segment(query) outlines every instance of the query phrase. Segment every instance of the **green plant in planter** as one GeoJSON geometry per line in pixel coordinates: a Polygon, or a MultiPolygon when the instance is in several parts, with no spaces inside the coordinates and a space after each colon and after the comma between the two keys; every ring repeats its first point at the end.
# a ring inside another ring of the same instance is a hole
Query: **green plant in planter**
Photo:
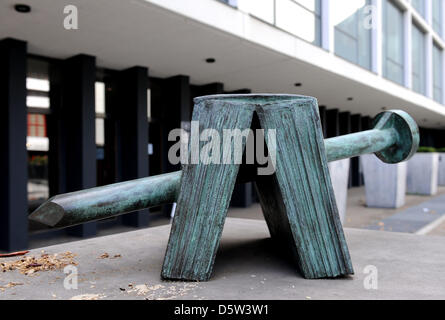
{"type": "Polygon", "coordinates": [[[441,147],[443,148],[437,148],[436,151],[437,152],[441,153],[445,153],[445,147],[441,147]]]}
{"type": "Polygon", "coordinates": [[[437,152],[437,149],[433,147],[419,146],[421,147],[419,147],[417,152],[422,153],[432,153],[437,152]]]}

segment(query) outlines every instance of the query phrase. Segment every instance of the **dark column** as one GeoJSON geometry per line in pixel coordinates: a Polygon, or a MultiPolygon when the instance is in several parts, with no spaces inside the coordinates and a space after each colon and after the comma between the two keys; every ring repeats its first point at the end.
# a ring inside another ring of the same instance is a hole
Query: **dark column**
{"type": "Polygon", "coordinates": [[[353,132],[353,133],[361,131],[362,129],[361,125],[362,123],[361,119],[362,119],[360,114],[355,114],[351,115],[351,132],[353,132]]]}
{"type": "Polygon", "coordinates": [[[50,197],[60,194],[68,192],[66,181],[67,177],[66,157],[67,153],[66,146],[67,148],[67,132],[63,118],[62,99],[62,73],[63,61],[59,62],[51,62],[49,70],[50,90],[49,94],[50,102],[50,108],[51,112],[47,115],[47,133],[49,140],[48,164],[49,192],[50,197]]]}
{"type": "MultiPolygon", "coordinates": [[[[84,55],[78,55],[63,61],[61,77],[61,108],[60,119],[64,132],[65,156],[66,192],[74,191],[89,188],[96,186],[96,156],[95,133],[95,57],[84,55]]],[[[92,222],[74,227],[68,229],[68,233],[73,235],[85,237],[96,235],[96,223],[92,222]]]]}
{"type": "MultiPolygon", "coordinates": [[[[235,207],[246,208],[251,206],[253,202],[258,202],[257,197],[255,191],[251,182],[246,183],[237,183],[232,194],[230,206],[235,207]]],[[[251,89],[240,89],[234,91],[226,92],[224,93],[231,94],[247,94],[251,93],[251,89]]]]}
{"type": "Polygon", "coordinates": [[[328,137],[327,136],[327,114],[326,116],[327,110],[325,106],[320,106],[319,108],[320,120],[323,133],[324,138],[328,137]]]}
{"type": "Polygon", "coordinates": [[[163,172],[170,172],[176,170],[180,170],[180,165],[172,165],[168,159],[168,149],[176,142],[168,142],[168,133],[173,129],[182,128],[189,132],[190,128],[190,124],[192,113],[191,95],[190,88],[189,77],[180,75],[173,77],[164,80],[163,89],[162,87],[163,93],[162,93],[165,105],[162,116],[163,128],[163,144],[165,147],[162,152],[163,158],[163,172]]]}
{"type": "Polygon", "coordinates": [[[351,116],[350,112],[340,112],[339,115],[339,134],[341,135],[345,135],[351,133],[351,116]]]}
{"type": "MultiPolygon", "coordinates": [[[[340,112],[339,115],[339,135],[344,135],[348,134],[352,132],[351,127],[351,116],[350,112],[340,112]]],[[[352,187],[351,186],[351,174],[349,174],[348,188],[352,187]]]]}
{"type": "Polygon", "coordinates": [[[117,126],[117,121],[119,117],[116,113],[119,109],[119,100],[117,84],[118,80],[114,73],[104,78],[105,86],[105,99],[106,103],[105,112],[104,128],[105,134],[104,157],[104,184],[111,184],[121,181],[117,178],[121,179],[122,175],[120,161],[120,154],[118,153],[117,136],[118,129],[117,126]]]}
{"type": "Polygon", "coordinates": [[[371,117],[367,116],[361,118],[361,129],[364,130],[368,130],[372,129],[372,121],[371,117]]]}
{"type": "MultiPolygon", "coordinates": [[[[353,187],[358,187],[362,185],[363,185],[363,178],[360,171],[359,158],[360,157],[355,157],[351,159],[350,185],[353,187]]],[[[362,130],[361,126],[362,124],[361,115],[359,114],[353,114],[355,115],[351,115],[351,132],[353,133],[358,132],[362,130]]]]}
{"type": "MultiPolygon", "coordinates": [[[[147,107],[148,72],[147,68],[141,67],[134,67],[118,73],[118,97],[119,105],[116,111],[118,118],[117,122],[120,134],[120,139],[119,152],[121,161],[120,176],[117,181],[125,181],[148,176],[148,130],[147,107]]],[[[136,227],[148,226],[149,220],[149,209],[123,215],[122,220],[123,224],[136,227]]]]}
{"type": "MultiPolygon", "coordinates": [[[[251,90],[246,88],[242,89],[239,89],[231,91],[226,91],[225,94],[250,94],[251,92],[251,90]]],[[[224,84],[218,83],[216,83],[222,85],[224,84]]]]}
{"type": "Polygon", "coordinates": [[[420,146],[439,148],[443,148],[445,145],[444,134],[444,130],[428,128],[421,128],[423,127],[419,128],[420,136],[420,146]]]}
{"type": "Polygon", "coordinates": [[[150,98],[151,106],[151,115],[149,121],[149,143],[151,143],[153,148],[153,153],[149,155],[150,171],[150,175],[157,175],[162,173],[162,149],[161,151],[162,143],[162,120],[160,117],[161,112],[163,109],[163,102],[162,95],[163,79],[150,77],[149,80],[150,92],[151,100],[150,98]]]}
{"type": "Polygon", "coordinates": [[[431,130],[427,128],[419,128],[420,138],[420,146],[431,147],[435,146],[434,145],[434,141],[432,133],[431,135],[431,130]]]}
{"type": "Polygon", "coordinates": [[[340,131],[339,130],[339,113],[338,109],[332,109],[326,111],[326,134],[327,134],[326,138],[329,138],[338,136],[340,131]]]}
{"type": "Polygon", "coordinates": [[[28,230],[27,169],[27,153],[26,146],[27,124],[26,89],[26,64],[27,46],[26,42],[10,39],[0,40],[0,108],[1,112],[0,123],[0,147],[2,155],[0,161],[0,250],[11,251],[25,249],[28,244],[28,230]]]}
{"type": "MultiPolygon", "coordinates": [[[[224,87],[223,83],[215,82],[214,83],[210,83],[205,85],[197,86],[192,86],[192,93],[193,97],[216,94],[223,94],[224,92],[224,87]]],[[[236,93],[241,93],[239,92],[233,92],[236,93]]]]}
{"type": "MultiPolygon", "coordinates": [[[[177,141],[168,141],[168,135],[171,130],[178,128],[182,128],[187,131],[189,131],[192,112],[192,98],[190,89],[189,76],[178,75],[164,80],[162,86],[162,95],[163,109],[155,111],[158,113],[161,120],[161,136],[162,172],[165,173],[180,170],[180,164],[172,165],[168,159],[168,154],[169,148],[177,141]]],[[[170,216],[172,208],[172,205],[165,205],[162,210],[165,216],[170,216]]]]}
{"type": "Polygon", "coordinates": [[[432,145],[436,148],[444,148],[445,144],[444,138],[443,138],[445,134],[445,130],[435,129],[433,129],[434,133],[434,145],[432,145]]]}

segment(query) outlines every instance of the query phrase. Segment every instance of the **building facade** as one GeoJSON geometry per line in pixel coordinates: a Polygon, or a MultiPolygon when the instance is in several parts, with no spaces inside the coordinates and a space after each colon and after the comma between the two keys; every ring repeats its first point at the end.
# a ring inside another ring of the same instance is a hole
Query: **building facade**
{"type": "MultiPolygon", "coordinates": [[[[321,120],[325,136],[330,137],[372,128],[371,119],[382,110],[403,109],[413,116],[421,128],[422,145],[444,147],[445,109],[445,54],[445,6],[442,0],[187,0],[78,0],[64,1],[38,0],[27,3],[5,0],[0,5],[0,107],[7,117],[3,117],[0,204],[0,250],[26,248],[33,229],[27,222],[27,214],[51,195],[177,170],[168,161],[168,132],[175,128],[188,126],[193,108],[193,97],[209,94],[261,92],[313,95],[319,100],[321,120]]],[[[169,214],[171,207],[167,207],[138,212],[101,224],[92,223],[68,229],[68,233],[80,236],[94,236],[98,227],[114,222],[136,227],[147,226],[155,211],[169,214]]],[[[232,206],[248,206],[256,200],[252,184],[237,185],[232,206]]],[[[358,158],[351,161],[350,187],[363,185],[358,158]]]]}

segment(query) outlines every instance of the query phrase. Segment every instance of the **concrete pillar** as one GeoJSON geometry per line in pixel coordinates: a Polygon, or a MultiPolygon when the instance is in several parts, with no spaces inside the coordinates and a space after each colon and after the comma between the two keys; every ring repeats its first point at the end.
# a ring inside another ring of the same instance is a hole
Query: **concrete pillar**
{"type": "MultiPolygon", "coordinates": [[[[359,157],[353,157],[355,158],[351,158],[351,164],[350,185],[353,187],[358,187],[362,185],[363,185],[363,179],[362,174],[360,168],[360,161],[359,157]]],[[[355,115],[351,115],[351,133],[359,132],[362,130],[361,127],[361,115],[359,114],[353,114],[355,115]]]]}
{"type": "Polygon", "coordinates": [[[0,251],[12,251],[26,249],[28,242],[28,220],[27,177],[27,152],[26,147],[27,125],[26,86],[26,66],[27,46],[26,42],[13,39],[0,40],[0,108],[2,116],[0,118],[0,148],[2,152],[0,159],[0,210],[0,251]]]}
{"type": "MultiPolygon", "coordinates": [[[[115,110],[118,117],[117,124],[120,134],[119,145],[120,163],[121,167],[118,181],[125,181],[145,177],[149,175],[148,153],[148,129],[147,106],[148,72],[147,68],[141,67],[135,67],[119,72],[117,92],[119,105],[115,110]]],[[[149,210],[147,209],[121,216],[123,224],[135,227],[141,227],[148,226],[149,222],[149,210]]]]}
{"type": "MultiPolygon", "coordinates": [[[[64,163],[60,162],[60,168],[65,170],[66,178],[66,192],[71,192],[96,186],[96,156],[95,133],[95,82],[96,76],[95,57],[84,55],[77,55],[62,62],[61,81],[61,108],[60,117],[61,125],[64,130],[64,140],[60,142],[64,145],[65,156],[64,163]]],[[[89,223],[67,229],[68,233],[73,235],[85,237],[94,236],[96,233],[96,222],[89,223]]]]}
{"type": "Polygon", "coordinates": [[[339,123],[339,113],[338,109],[331,109],[326,111],[326,138],[336,137],[340,134],[339,123]]]}

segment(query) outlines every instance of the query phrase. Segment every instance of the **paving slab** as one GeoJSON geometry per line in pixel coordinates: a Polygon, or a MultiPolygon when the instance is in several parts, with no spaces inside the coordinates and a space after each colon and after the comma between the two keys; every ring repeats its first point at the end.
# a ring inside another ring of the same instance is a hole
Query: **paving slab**
{"type": "Polygon", "coordinates": [[[414,233],[419,230],[445,215],[445,195],[440,195],[419,204],[398,212],[367,227],[365,229],[398,232],[414,233]]]}
{"type": "MultiPolygon", "coordinates": [[[[20,284],[0,291],[0,299],[194,299],[348,299],[445,299],[445,238],[388,232],[353,229],[345,229],[346,236],[356,275],[339,279],[305,280],[299,275],[293,263],[278,249],[270,238],[265,222],[260,220],[227,218],[220,247],[215,264],[213,276],[209,282],[173,282],[160,280],[160,272],[171,226],[163,226],[73,242],[32,250],[28,255],[40,255],[42,249],[49,254],[71,251],[76,255],[78,275],[78,289],[65,290],[64,283],[74,283],[66,280],[63,270],[43,271],[27,276],[15,271],[0,272],[0,286],[6,286],[11,282],[20,284]],[[377,270],[377,289],[366,289],[365,283],[369,283],[369,270],[377,270]],[[107,258],[102,257],[104,253],[108,254],[107,258]]],[[[0,262],[15,260],[22,257],[2,258],[0,262]]]]}

